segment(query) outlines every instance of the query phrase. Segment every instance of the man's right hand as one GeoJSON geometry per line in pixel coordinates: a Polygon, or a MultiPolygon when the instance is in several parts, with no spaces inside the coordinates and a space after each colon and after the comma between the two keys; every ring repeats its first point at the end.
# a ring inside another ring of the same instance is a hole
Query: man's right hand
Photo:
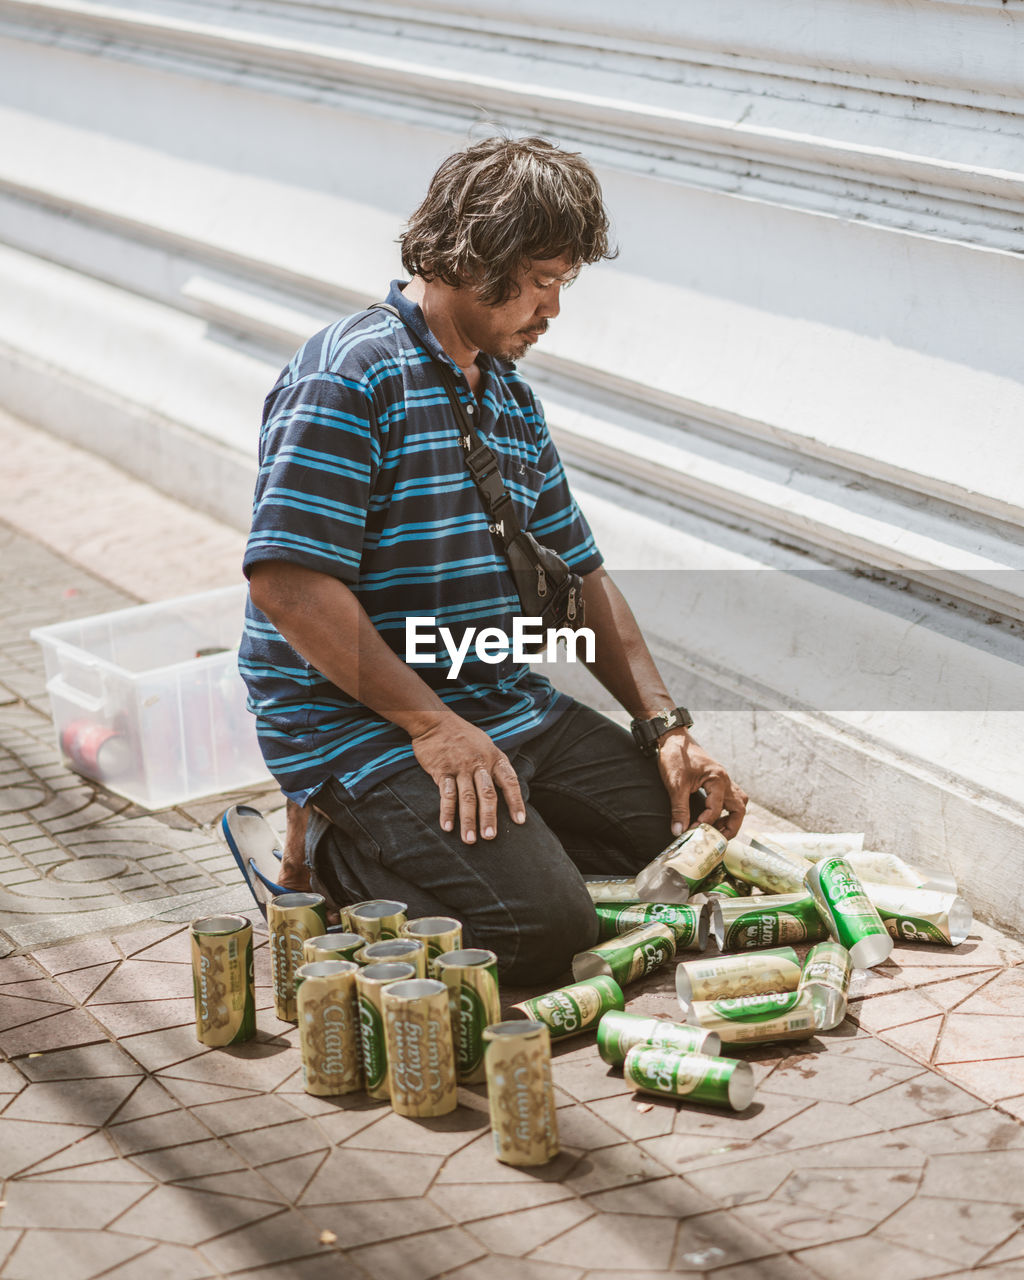
{"type": "Polygon", "coordinates": [[[475,844],[478,829],[485,840],[493,839],[497,831],[497,790],[501,790],[513,820],[520,825],[526,822],[526,814],[517,776],[508,758],[482,730],[453,713],[448,713],[411,740],[417,761],[438,786],[440,798],[440,826],[445,831],[452,831],[458,817],[462,841],[475,844]]]}

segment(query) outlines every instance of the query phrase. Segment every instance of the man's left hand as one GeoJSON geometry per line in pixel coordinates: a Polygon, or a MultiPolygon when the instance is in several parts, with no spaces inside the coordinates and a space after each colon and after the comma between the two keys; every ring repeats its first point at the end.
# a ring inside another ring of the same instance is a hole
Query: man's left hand
{"type": "Polygon", "coordinates": [[[659,742],[658,768],[671,801],[672,835],[677,836],[690,826],[705,823],[713,826],[730,840],[739,833],[749,796],[732,782],[724,768],[714,760],[692,739],[686,730],[669,732],[659,742]],[[706,796],[706,806],[694,822],[690,815],[690,795],[702,789],[706,796]]]}

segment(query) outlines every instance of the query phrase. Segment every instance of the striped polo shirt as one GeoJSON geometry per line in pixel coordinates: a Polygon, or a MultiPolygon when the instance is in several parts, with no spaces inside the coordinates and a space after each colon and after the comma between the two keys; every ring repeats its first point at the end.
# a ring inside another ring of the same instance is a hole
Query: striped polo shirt
{"type": "MultiPolygon", "coordinates": [[[[266,400],[260,439],[260,466],[244,566],[247,576],[260,561],[283,560],[331,575],[352,589],[387,645],[405,660],[406,617],[432,618],[459,639],[466,627],[498,627],[508,635],[521,608],[503,550],[490,531],[480,496],[468,471],[438,361],[454,370],[460,398],[475,406],[476,427],[493,451],[522,525],[584,575],[603,563],[591,533],[572,496],[538,402],[511,363],[482,354],[477,358],[484,377],[475,402],[465,379],[429,330],[419,307],[404,298],[401,283],[393,281],[388,299],[402,317],[374,309],[331,325],[309,340],[286,367],[266,400]]],[[[285,794],[303,804],[331,776],[354,798],[415,761],[408,735],[343,692],[300,656],[249,601],[239,659],[264,756],[285,794]]],[[[474,645],[456,679],[449,679],[449,656],[440,642],[434,660],[414,663],[416,671],[452,710],[482,728],[505,752],[545,730],[570,704],[537,669],[506,658],[494,665],[478,660],[474,645]]]]}

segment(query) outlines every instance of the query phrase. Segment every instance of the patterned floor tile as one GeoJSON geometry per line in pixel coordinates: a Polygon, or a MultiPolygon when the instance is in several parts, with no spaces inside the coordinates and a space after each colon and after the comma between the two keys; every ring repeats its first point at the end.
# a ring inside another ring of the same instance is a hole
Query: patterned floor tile
{"type": "Polygon", "coordinates": [[[445,1156],[460,1149],[476,1139],[484,1132],[489,1133],[489,1121],[484,1114],[461,1107],[448,1116],[415,1120],[394,1113],[384,1114],[373,1123],[360,1129],[344,1141],[347,1150],[403,1151],[445,1156]]]}
{"type": "Polygon", "coordinates": [[[879,1237],[869,1236],[808,1249],[797,1253],[796,1258],[824,1280],[862,1280],[867,1275],[876,1280],[922,1280],[950,1274],[955,1265],[904,1247],[879,1237]]]}
{"type": "Polygon", "coordinates": [[[679,1220],[718,1209],[717,1203],[696,1189],[682,1177],[670,1177],[647,1181],[633,1186],[619,1187],[610,1190],[588,1194],[585,1198],[587,1204],[602,1212],[672,1217],[679,1220]]]}
{"type": "Polygon", "coordinates": [[[11,1177],[24,1172],[89,1135],[91,1131],[89,1127],[69,1124],[42,1124],[30,1121],[17,1121],[0,1116],[0,1177],[11,1177]]]}
{"type": "Polygon", "coordinates": [[[1019,1210],[1009,1205],[968,1202],[960,1204],[951,1214],[949,1201],[921,1194],[878,1227],[877,1235],[921,1252],[925,1252],[964,1268],[969,1268],[991,1253],[994,1245],[1011,1237],[1020,1226],[1019,1210]]]}
{"type": "Polygon", "coordinates": [[[144,1276],[146,1280],[212,1280],[215,1274],[211,1266],[195,1251],[187,1247],[163,1244],[154,1247],[121,1265],[103,1273],[103,1280],[137,1280],[144,1276]]]}
{"type": "Polygon", "coordinates": [[[159,1186],[114,1220],[112,1228],[121,1234],[139,1236],[156,1241],[193,1246],[218,1237],[236,1228],[271,1215],[277,1208],[254,1200],[233,1195],[223,1195],[176,1186],[159,1186]]]}
{"type": "Polygon", "coordinates": [[[906,1025],[934,1015],[938,1007],[928,996],[932,988],[901,991],[890,995],[881,995],[851,1006],[850,1016],[856,1020],[862,1028],[875,1032],[883,1031],[890,1027],[906,1025]]]}
{"type": "Polygon", "coordinates": [[[423,1194],[439,1171],[442,1161],[440,1157],[408,1153],[365,1152],[340,1150],[331,1153],[301,1197],[301,1206],[312,1206],[399,1199],[423,1194]]]}
{"type": "Polygon", "coordinates": [[[218,1274],[250,1268],[269,1267],[268,1276],[296,1275],[294,1260],[321,1253],[339,1271],[339,1254],[333,1250],[325,1250],[319,1243],[319,1229],[308,1218],[293,1210],[268,1210],[264,1205],[264,1211],[248,1223],[235,1230],[223,1232],[201,1246],[200,1253],[216,1270],[218,1274]],[[287,1270],[281,1270],[283,1264],[287,1264],[287,1270]]]}
{"type": "Polygon", "coordinates": [[[29,1084],[4,1112],[5,1119],[54,1123],[69,1123],[101,1126],[112,1116],[136,1087],[136,1079],[132,1077],[113,1077],[109,1079],[42,1082],[29,1084]]]}
{"type": "Polygon", "coordinates": [[[888,1029],[880,1033],[886,1042],[907,1053],[917,1061],[926,1064],[931,1061],[944,1021],[942,1013],[911,1024],[888,1029]]]}
{"type": "Polygon", "coordinates": [[[70,1049],[56,1049],[37,1055],[21,1057],[17,1061],[18,1071],[32,1081],[89,1079],[93,1077],[138,1076],[142,1074],[141,1068],[124,1050],[104,1039],[100,1042],[70,1049]]]}
{"type": "Polygon", "coordinates": [[[759,1090],[758,1100],[763,1102],[765,1094],[783,1093],[800,1098],[805,1104],[816,1100],[852,1104],[879,1094],[896,1084],[922,1073],[920,1065],[904,1058],[899,1065],[844,1055],[832,1055],[826,1050],[818,1053],[807,1053],[787,1059],[772,1073],[759,1090]]]}
{"type": "Polygon", "coordinates": [[[1021,1207],[1021,1188],[1024,1183],[1024,1148],[966,1153],[934,1154],[930,1158],[922,1179],[921,1195],[941,1197],[954,1200],[961,1199],[968,1191],[971,1201],[994,1202],[1021,1207]]]}
{"type": "Polygon", "coordinates": [[[1024,1017],[1007,1015],[995,1016],[957,1012],[948,1015],[935,1058],[937,1065],[955,1062],[981,1061],[997,1056],[1001,1058],[1024,1057],[1024,1017]]]}
{"type": "Polygon", "coordinates": [[[856,1105],[884,1127],[893,1128],[929,1119],[946,1119],[985,1106],[978,1099],[931,1073],[925,1072],[907,1081],[893,1086],[860,1101],[856,1105]]]}
{"type": "MultiPolygon", "coordinates": [[[[584,1273],[578,1268],[543,1262],[535,1259],[529,1259],[492,1256],[476,1260],[456,1270],[445,1273],[445,1280],[580,1280],[584,1273]]],[[[638,1274],[633,1280],[647,1280],[638,1274]]],[[[616,1280],[621,1280],[621,1276],[616,1276],[616,1280]]]]}
{"type": "Polygon", "coordinates": [[[486,1250],[464,1229],[454,1226],[437,1231],[387,1243],[370,1245],[351,1251],[350,1257],[376,1280],[424,1280],[458,1268],[468,1262],[485,1254],[486,1250]]]}
{"type": "Polygon", "coordinates": [[[459,1223],[471,1223],[478,1219],[494,1216],[496,1200],[503,1210],[510,1213],[572,1198],[573,1192],[559,1184],[524,1182],[516,1185],[504,1184],[434,1184],[428,1193],[430,1200],[448,1215],[449,1219],[459,1223]]]}
{"type": "Polygon", "coordinates": [[[496,1197],[493,1216],[470,1223],[467,1229],[489,1252],[522,1257],[560,1237],[594,1215],[597,1210],[588,1203],[575,1198],[514,1212],[505,1211],[496,1197]]]}
{"type": "Polygon", "coordinates": [[[44,1229],[26,1231],[17,1247],[13,1250],[4,1269],[6,1280],[36,1280],[40,1275],[55,1274],[63,1280],[89,1280],[142,1253],[150,1246],[145,1242],[95,1230],[62,1230],[44,1229]]]}
{"type": "Polygon", "coordinates": [[[12,1182],[6,1190],[3,1222],[6,1227],[85,1230],[105,1227],[149,1192],[149,1187],[135,1183],[106,1183],[99,1174],[90,1183],[31,1180],[12,1182]]]}
{"type": "Polygon", "coordinates": [[[832,1209],[814,1208],[778,1198],[742,1206],[732,1211],[731,1218],[775,1241],[784,1249],[797,1249],[861,1236],[870,1232],[875,1225],[875,1221],[856,1217],[844,1211],[841,1204],[832,1209]]]}
{"type": "Polygon", "coordinates": [[[671,1266],[677,1271],[701,1273],[756,1259],[763,1265],[770,1261],[771,1256],[782,1252],[781,1247],[759,1231],[751,1228],[731,1214],[720,1211],[686,1220],[681,1225],[671,1266]]]}
{"type": "Polygon", "coordinates": [[[400,1199],[315,1207],[303,1205],[303,1214],[321,1230],[328,1230],[337,1236],[338,1247],[346,1249],[441,1229],[452,1225],[452,1218],[427,1198],[400,1198],[400,1199]]]}

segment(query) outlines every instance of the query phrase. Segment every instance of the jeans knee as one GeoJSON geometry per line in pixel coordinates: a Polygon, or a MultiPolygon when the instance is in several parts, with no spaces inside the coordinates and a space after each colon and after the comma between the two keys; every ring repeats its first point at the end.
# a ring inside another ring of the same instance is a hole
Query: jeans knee
{"type": "Polygon", "coordinates": [[[588,894],[581,887],[579,893],[555,895],[535,903],[527,916],[518,922],[518,947],[503,976],[506,981],[519,985],[536,985],[565,979],[570,973],[573,956],[595,944],[598,936],[598,923],[593,904],[588,894]]]}

